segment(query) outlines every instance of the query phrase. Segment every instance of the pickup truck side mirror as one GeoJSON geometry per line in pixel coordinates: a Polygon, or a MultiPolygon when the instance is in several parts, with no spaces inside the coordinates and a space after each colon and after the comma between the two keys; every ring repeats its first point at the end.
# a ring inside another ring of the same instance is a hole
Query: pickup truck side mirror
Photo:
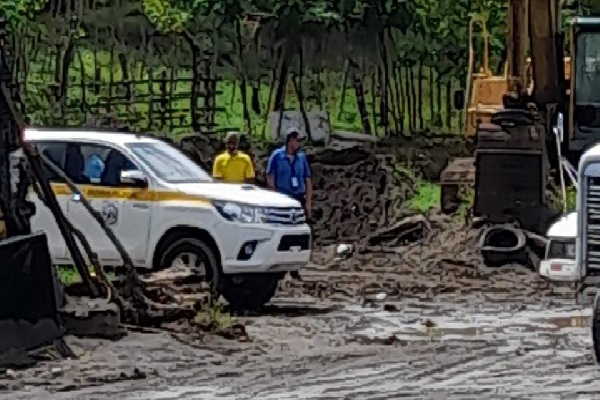
{"type": "Polygon", "coordinates": [[[453,99],[453,105],[455,110],[458,111],[462,111],[464,107],[465,97],[465,92],[463,89],[459,89],[454,92],[453,99]]]}
{"type": "Polygon", "coordinates": [[[142,172],[138,170],[126,170],[121,172],[120,177],[120,181],[122,185],[131,186],[139,188],[148,188],[148,180],[146,176],[142,172]]]}

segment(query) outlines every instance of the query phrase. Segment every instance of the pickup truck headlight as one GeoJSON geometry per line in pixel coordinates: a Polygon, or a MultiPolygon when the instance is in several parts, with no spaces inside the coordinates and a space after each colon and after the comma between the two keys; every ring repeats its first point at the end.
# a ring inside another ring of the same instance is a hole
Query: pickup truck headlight
{"type": "Polygon", "coordinates": [[[233,222],[250,223],[261,223],[264,221],[266,214],[266,209],[262,207],[253,206],[241,203],[221,201],[214,201],[213,204],[216,210],[226,219],[233,222]]]}

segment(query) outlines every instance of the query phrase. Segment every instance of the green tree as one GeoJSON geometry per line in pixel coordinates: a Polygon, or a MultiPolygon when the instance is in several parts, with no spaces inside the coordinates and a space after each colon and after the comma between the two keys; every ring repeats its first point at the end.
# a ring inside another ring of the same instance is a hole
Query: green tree
{"type": "Polygon", "coordinates": [[[6,20],[9,29],[20,29],[28,19],[32,19],[43,9],[47,2],[47,0],[0,0],[0,15],[3,15],[6,20]]]}

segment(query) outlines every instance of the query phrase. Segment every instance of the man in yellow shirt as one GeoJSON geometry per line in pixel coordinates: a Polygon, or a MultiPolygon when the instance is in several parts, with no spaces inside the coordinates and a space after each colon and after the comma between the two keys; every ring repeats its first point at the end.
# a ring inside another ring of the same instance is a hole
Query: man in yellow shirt
{"type": "Polygon", "coordinates": [[[213,177],[227,183],[253,183],[255,178],[255,172],[253,163],[248,155],[238,150],[238,133],[234,132],[229,132],[226,136],[225,141],[226,147],[226,151],[216,157],[213,166],[213,177]]]}

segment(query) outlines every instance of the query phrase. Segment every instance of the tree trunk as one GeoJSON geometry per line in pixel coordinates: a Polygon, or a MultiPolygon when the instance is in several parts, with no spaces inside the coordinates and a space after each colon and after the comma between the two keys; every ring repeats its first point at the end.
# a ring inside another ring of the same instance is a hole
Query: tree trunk
{"type": "Polygon", "coordinates": [[[284,110],[285,106],[285,90],[286,88],[289,69],[288,52],[284,50],[282,57],[282,62],[281,62],[278,76],[278,80],[277,89],[276,89],[274,106],[273,110],[279,112],[284,110]]]}
{"type": "MultiPolygon", "coordinates": [[[[395,134],[399,134],[401,131],[401,126],[399,120],[399,93],[397,85],[397,79],[390,79],[390,109],[394,123],[395,134]]],[[[394,66],[391,66],[392,70],[394,70],[394,66]]]]}
{"type": "Polygon", "coordinates": [[[357,104],[357,108],[358,108],[364,133],[370,135],[372,134],[372,131],[367,110],[364,91],[363,84],[358,66],[353,60],[349,60],[349,62],[353,79],[353,84],[355,92],[357,104]]]}
{"type": "MultiPolygon", "coordinates": [[[[192,55],[192,81],[190,97],[190,102],[191,124],[194,132],[200,132],[201,128],[199,121],[198,109],[199,93],[201,74],[199,70],[200,56],[200,51],[192,39],[192,37],[188,35],[184,35],[184,38],[190,47],[192,55]]],[[[150,97],[152,94],[152,71],[151,67],[148,71],[149,91],[150,97]]],[[[148,119],[149,123],[148,128],[151,128],[152,122],[151,105],[149,109],[148,119]]]]}
{"type": "Polygon", "coordinates": [[[324,87],[321,77],[322,79],[322,71],[320,68],[316,73],[317,89],[317,93],[315,93],[316,101],[317,106],[319,110],[323,110],[324,109],[323,96],[323,87],[324,87]]]}
{"type": "Polygon", "coordinates": [[[248,105],[247,87],[247,83],[246,72],[244,67],[243,52],[243,43],[241,31],[241,23],[237,20],[235,26],[236,32],[237,52],[239,63],[239,71],[241,79],[240,82],[240,94],[242,99],[243,115],[245,130],[248,134],[252,134],[250,115],[248,105]]]}
{"type": "Polygon", "coordinates": [[[285,45],[282,57],[282,61],[279,72],[278,83],[275,98],[274,111],[278,112],[279,114],[277,129],[277,137],[279,138],[281,134],[281,126],[283,118],[283,114],[285,110],[285,98],[289,69],[289,46],[285,45]]]}
{"type": "Polygon", "coordinates": [[[405,89],[403,83],[404,82],[403,77],[403,66],[396,66],[395,71],[396,69],[396,86],[397,86],[400,98],[399,103],[400,115],[400,119],[402,130],[403,132],[405,127],[406,107],[407,102],[406,99],[405,89]]]}
{"type": "Polygon", "coordinates": [[[381,58],[382,62],[380,75],[382,79],[380,83],[381,95],[380,109],[381,123],[384,127],[385,134],[387,135],[390,133],[389,114],[389,89],[390,81],[389,77],[387,47],[385,41],[385,35],[383,30],[379,36],[381,58]]]}
{"type": "Polygon", "coordinates": [[[342,83],[340,98],[340,100],[338,108],[337,118],[339,121],[342,117],[342,115],[344,108],[346,94],[347,82],[350,72],[350,63],[348,60],[345,62],[344,73],[342,83]]]}
{"type": "Polygon", "coordinates": [[[410,133],[415,132],[414,116],[415,112],[414,107],[413,90],[411,82],[412,82],[411,77],[412,75],[410,66],[406,66],[405,69],[404,83],[405,85],[405,91],[407,99],[408,126],[410,133]]]}
{"type": "Polygon", "coordinates": [[[298,47],[299,63],[299,67],[298,82],[294,79],[292,80],[295,88],[295,90],[298,100],[300,111],[301,112],[305,127],[305,131],[307,135],[307,139],[312,142],[312,133],[310,127],[309,121],[304,105],[303,81],[302,77],[303,77],[304,64],[303,55],[304,51],[302,42],[298,47]]]}
{"type": "MultiPolygon", "coordinates": [[[[271,105],[275,88],[275,86],[277,79],[277,71],[280,67],[278,64],[278,67],[273,68],[271,72],[271,78],[269,87],[269,91],[266,108],[265,109],[264,120],[262,132],[262,136],[264,139],[266,133],[266,129],[269,117],[269,113],[271,112],[271,105]]],[[[280,65],[283,60],[280,53],[279,60],[280,65]]]]}
{"type": "Polygon", "coordinates": [[[436,94],[437,105],[436,109],[437,113],[436,118],[436,125],[440,127],[443,127],[442,110],[442,83],[441,78],[438,74],[436,81],[436,89],[437,87],[436,94]]]}
{"type": "Polygon", "coordinates": [[[378,134],[378,122],[376,94],[377,92],[376,85],[377,83],[376,78],[377,80],[376,73],[377,69],[371,73],[369,73],[370,81],[371,109],[372,125],[374,129],[374,134],[378,134]]]}
{"type": "Polygon", "coordinates": [[[427,69],[429,78],[428,83],[429,105],[430,114],[429,117],[429,124],[433,126],[434,124],[435,107],[434,100],[434,89],[433,68],[429,67],[427,69]]]}
{"type": "Polygon", "coordinates": [[[423,73],[423,64],[422,60],[419,60],[418,65],[418,103],[420,107],[419,112],[419,130],[424,130],[424,116],[423,107],[424,103],[423,98],[423,82],[424,78],[423,73]]]}
{"type": "Polygon", "coordinates": [[[452,109],[451,88],[451,79],[448,79],[446,86],[445,100],[446,106],[446,128],[450,130],[452,130],[452,109]]]}
{"type": "Polygon", "coordinates": [[[118,53],[118,59],[122,74],[122,77],[125,84],[125,96],[129,102],[132,96],[132,88],[127,60],[127,59],[124,53],[118,53]]]}

